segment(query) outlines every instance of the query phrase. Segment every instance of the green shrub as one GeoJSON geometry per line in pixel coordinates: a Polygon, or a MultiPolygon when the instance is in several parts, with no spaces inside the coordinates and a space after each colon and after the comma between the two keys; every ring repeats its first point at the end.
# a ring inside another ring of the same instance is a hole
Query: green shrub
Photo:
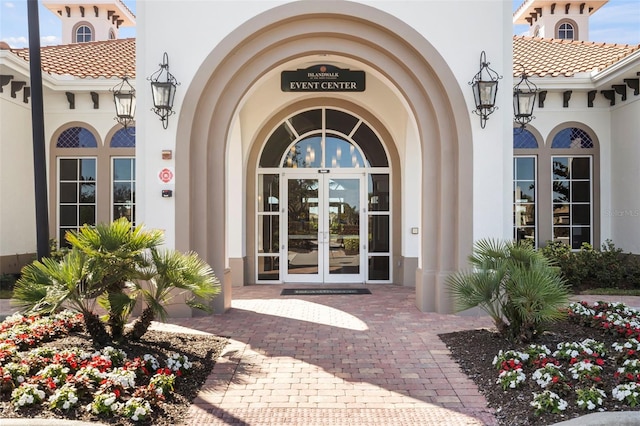
{"type": "Polygon", "coordinates": [[[475,307],[479,307],[491,316],[499,332],[508,337],[524,342],[532,341],[548,324],[564,317],[565,313],[563,309],[568,303],[568,289],[563,280],[559,268],[529,244],[517,242],[503,242],[486,239],[477,242],[469,259],[473,269],[469,271],[462,271],[450,276],[446,282],[454,298],[459,311],[475,307]]]}
{"type": "Polygon", "coordinates": [[[574,292],[595,288],[614,288],[627,289],[640,288],[640,263],[632,254],[623,254],[621,249],[615,247],[611,240],[607,240],[602,246],[600,250],[594,249],[590,244],[583,244],[579,251],[573,251],[566,245],[557,241],[550,241],[541,251],[545,257],[556,263],[560,268],[564,279],[574,292]]]}

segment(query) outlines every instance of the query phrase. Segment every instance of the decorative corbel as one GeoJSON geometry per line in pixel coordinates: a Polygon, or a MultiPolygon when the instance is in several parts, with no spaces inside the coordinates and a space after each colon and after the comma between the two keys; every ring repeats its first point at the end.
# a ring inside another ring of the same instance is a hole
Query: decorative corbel
{"type": "Polygon", "coordinates": [[[31,90],[30,87],[25,87],[23,91],[23,101],[24,103],[28,103],[29,98],[31,94],[31,90]]]}
{"type": "Polygon", "coordinates": [[[540,108],[544,108],[544,103],[546,99],[547,93],[547,91],[539,91],[538,94],[538,107],[540,108]]]}
{"type": "Polygon", "coordinates": [[[569,107],[569,103],[572,93],[571,89],[563,92],[563,106],[564,108],[568,108],[569,107]]]}
{"type": "Polygon", "coordinates": [[[621,95],[622,97],[621,101],[626,101],[627,97],[627,86],[624,84],[619,84],[615,85],[612,85],[612,87],[615,91],[617,93],[621,95]]]}
{"type": "Polygon", "coordinates": [[[65,92],[69,105],[69,109],[75,109],[75,94],[71,92],[65,92]]]}
{"type": "Polygon", "coordinates": [[[610,101],[610,106],[614,106],[615,104],[615,91],[613,90],[601,90],[601,92],[606,99],[610,101]]]}
{"type": "Polygon", "coordinates": [[[624,81],[629,87],[630,88],[634,90],[634,96],[636,96],[640,94],[640,79],[636,78],[631,78],[629,79],[624,79],[624,81]]]}
{"type": "Polygon", "coordinates": [[[26,82],[22,81],[12,81],[11,84],[11,96],[12,98],[16,98],[16,93],[22,89],[26,84],[26,82]]]}
{"type": "Polygon", "coordinates": [[[590,107],[590,108],[594,106],[594,100],[597,93],[597,90],[592,90],[588,92],[588,107],[590,107]]]}
{"type": "Polygon", "coordinates": [[[95,109],[99,109],[99,94],[96,92],[91,91],[90,93],[93,104],[93,108],[95,109]]]}
{"type": "Polygon", "coordinates": [[[9,83],[14,77],[13,75],[0,75],[0,93],[3,93],[3,87],[9,83]]]}

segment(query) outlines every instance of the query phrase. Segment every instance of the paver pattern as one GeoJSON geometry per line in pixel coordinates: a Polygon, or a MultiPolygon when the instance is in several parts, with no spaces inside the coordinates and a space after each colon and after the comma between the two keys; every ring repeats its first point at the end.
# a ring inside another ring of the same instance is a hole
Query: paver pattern
{"type": "Polygon", "coordinates": [[[239,424],[248,425],[496,425],[495,416],[473,382],[462,372],[437,334],[472,328],[491,327],[492,323],[487,316],[465,316],[422,313],[415,306],[415,289],[389,285],[370,286],[372,295],[280,296],[282,285],[234,287],[232,307],[225,315],[171,320],[172,324],[219,335],[230,336],[231,340],[192,406],[185,424],[194,425],[239,424]]]}

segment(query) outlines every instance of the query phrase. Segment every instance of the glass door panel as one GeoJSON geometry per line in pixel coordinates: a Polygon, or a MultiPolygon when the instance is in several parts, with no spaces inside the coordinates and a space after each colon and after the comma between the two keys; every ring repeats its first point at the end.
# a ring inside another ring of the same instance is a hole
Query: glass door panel
{"type": "Polygon", "coordinates": [[[287,280],[302,282],[316,281],[320,280],[320,266],[321,256],[319,256],[320,235],[319,224],[319,204],[320,180],[316,178],[287,178],[287,223],[286,227],[287,235],[287,265],[286,270],[287,280]]]}
{"type": "Polygon", "coordinates": [[[360,178],[334,178],[328,178],[328,226],[329,232],[328,251],[329,275],[354,275],[354,278],[359,279],[361,268],[361,201],[360,178]]]}
{"type": "Polygon", "coordinates": [[[331,177],[326,173],[314,177],[299,175],[287,177],[285,185],[287,198],[286,222],[283,226],[285,233],[287,264],[284,277],[284,282],[315,282],[319,283],[338,282],[364,282],[362,263],[364,236],[363,230],[362,187],[362,176],[335,176],[331,177]]]}

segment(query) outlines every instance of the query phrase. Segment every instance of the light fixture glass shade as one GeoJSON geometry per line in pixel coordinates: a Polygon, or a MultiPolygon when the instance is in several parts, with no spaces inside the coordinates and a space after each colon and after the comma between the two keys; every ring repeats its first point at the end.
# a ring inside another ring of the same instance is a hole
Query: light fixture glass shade
{"type": "Polygon", "coordinates": [[[134,118],[136,106],[136,100],[134,94],[130,93],[114,92],[114,101],[116,110],[116,114],[118,118],[124,119],[128,119],[132,120],[134,118]]]}
{"type": "Polygon", "coordinates": [[[168,82],[152,82],[151,84],[154,107],[158,109],[167,109],[171,110],[173,105],[176,87],[174,83],[168,82]]]}
{"type": "Polygon", "coordinates": [[[515,91],[513,100],[514,104],[514,113],[516,117],[528,117],[532,115],[535,104],[536,97],[537,93],[533,92],[515,91]]]}
{"type": "Polygon", "coordinates": [[[476,107],[484,109],[493,108],[496,102],[496,98],[498,85],[498,81],[477,81],[473,86],[474,95],[476,107]]]}

